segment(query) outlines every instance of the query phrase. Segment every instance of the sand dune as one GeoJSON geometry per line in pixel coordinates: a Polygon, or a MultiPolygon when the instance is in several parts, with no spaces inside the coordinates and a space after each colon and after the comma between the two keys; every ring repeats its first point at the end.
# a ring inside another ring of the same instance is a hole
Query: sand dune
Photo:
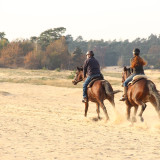
{"type": "Polygon", "coordinates": [[[102,109],[101,114],[102,120],[96,121],[93,119],[97,116],[95,104],[91,103],[89,109],[87,118],[84,117],[84,106],[81,102],[82,89],[78,88],[65,88],[41,85],[20,84],[8,83],[1,83],[0,86],[1,90],[0,95],[0,160],[51,160],[55,159],[60,160],[107,160],[159,160],[160,158],[160,122],[154,108],[149,104],[144,114],[145,123],[141,123],[137,118],[137,123],[133,124],[125,120],[125,103],[118,101],[120,93],[116,95],[115,99],[116,103],[116,110],[114,110],[107,100],[105,103],[110,117],[110,121],[106,122],[102,109]]]}

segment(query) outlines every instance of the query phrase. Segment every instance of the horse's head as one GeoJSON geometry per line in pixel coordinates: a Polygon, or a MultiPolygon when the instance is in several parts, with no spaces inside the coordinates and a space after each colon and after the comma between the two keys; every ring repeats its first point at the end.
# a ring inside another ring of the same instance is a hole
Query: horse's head
{"type": "Polygon", "coordinates": [[[77,67],[77,69],[75,77],[73,81],[71,82],[75,85],[79,82],[83,81],[84,78],[83,73],[83,67],[77,67]]]}
{"type": "Polygon", "coordinates": [[[123,69],[122,76],[122,85],[127,78],[128,78],[131,73],[130,68],[127,68],[126,65],[123,69]]]}

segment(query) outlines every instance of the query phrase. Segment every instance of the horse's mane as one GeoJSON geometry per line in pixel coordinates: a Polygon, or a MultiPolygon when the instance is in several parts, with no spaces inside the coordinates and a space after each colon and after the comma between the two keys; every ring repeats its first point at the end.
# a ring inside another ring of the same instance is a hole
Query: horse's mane
{"type": "Polygon", "coordinates": [[[83,71],[83,67],[81,66],[82,67],[77,67],[77,69],[83,71]]]}

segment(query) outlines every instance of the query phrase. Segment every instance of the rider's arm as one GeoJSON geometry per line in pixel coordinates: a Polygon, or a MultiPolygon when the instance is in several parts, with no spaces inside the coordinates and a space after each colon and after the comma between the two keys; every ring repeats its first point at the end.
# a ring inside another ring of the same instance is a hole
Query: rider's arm
{"type": "Polygon", "coordinates": [[[131,68],[132,63],[133,59],[132,57],[130,60],[130,72],[133,73],[133,68],[131,68]]]}
{"type": "Polygon", "coordinates": [[[87,72],[88,60],[85,60],[83,67],[83,71],[84,77],[85,79],[87,72]]]}

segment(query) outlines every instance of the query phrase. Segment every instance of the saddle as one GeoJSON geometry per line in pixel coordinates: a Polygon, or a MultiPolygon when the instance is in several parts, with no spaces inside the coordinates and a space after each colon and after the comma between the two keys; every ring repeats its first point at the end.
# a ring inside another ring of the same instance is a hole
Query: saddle
{"type": "Polygon", "coordinates": [[[147,79],[147,76],[145,75],[137,75],[133,77],[132,81],[128,83],[128,87],[130,85],[133,85],[137,82],[142,79],[147,79]]]}
{"type": "Polygon", "coordinates": [[[93,77],[91,81],[88,85],[87,88],[91,88],[93,85],[95,81],[100,80],[104,80],[104,78],[102,74],[99,75],[101,76],[93,77]]]}

